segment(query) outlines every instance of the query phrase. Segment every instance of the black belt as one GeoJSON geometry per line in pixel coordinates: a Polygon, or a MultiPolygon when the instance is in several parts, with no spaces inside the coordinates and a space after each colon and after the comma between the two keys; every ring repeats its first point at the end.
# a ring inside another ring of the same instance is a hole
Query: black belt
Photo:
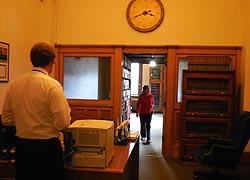
{"type": "Polygon", "coordinates": [[[59,138],[57,137],[55,137],[47,139],[35,139],[23,138],[17,137],[17,141],[22,142],[32,143],[33,142],[37,143],[50,142],[55,142],[59,140],[59,138]]]}

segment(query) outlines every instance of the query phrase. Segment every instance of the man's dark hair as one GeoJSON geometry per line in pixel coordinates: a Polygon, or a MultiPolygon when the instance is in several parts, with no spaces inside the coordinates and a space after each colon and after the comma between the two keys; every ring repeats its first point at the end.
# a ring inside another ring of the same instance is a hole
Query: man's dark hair
{"type": "Polygon", "coordinates": [[[50,62],[54,60],[55,56],[55,52],[53,47],[50,45],[44,42],[38,42],[40,43],[36,43],[32,48],[30,52],[30,58],[33,66],[36,67],[46,67],[50,62]]]}

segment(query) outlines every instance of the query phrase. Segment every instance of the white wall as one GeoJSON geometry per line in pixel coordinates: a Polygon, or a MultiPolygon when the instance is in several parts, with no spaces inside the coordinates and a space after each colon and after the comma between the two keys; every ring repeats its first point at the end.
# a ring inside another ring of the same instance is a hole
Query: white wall
{"type": "MultiPolygon", "coordinates": [[[[32,66],[29,59],[29,51],[33,44],[39,41],[54,42],[55,32],[55,5],[53,1],[49,0],[45,0],[42,2],[39,0],[0,0],[1,11],[0,22],[0,41],[6,42],[10,44],[9,65],[9,79],[10,81],[14,78],[31,70],[32,66]]],[[[8,83],[0,82],[0,115],[2,111],[2,106],[5,95],[6,90],[8,83]]]]}
{"type": "Polygon", "coordinates": [[[142,71],[142,87],[145,85],[149,85],[150,84],[149,80],[150,82],[150,68],[148,64],[143,64],[142,71]]]}
{"type": "Polygon", "coordinates": [[[68,44],[111,44],[160,45],[170,44],[185,45],[242,45],[243,37],[243,16],[242,9],[244,6],[244,1],[240,0],[211,0],[207,1],[189,0],[161,0],[165,8],[165,17],[160,27],[154,31],[149,33],[139,33],[130,27],[126,19],[126,10],[130,0],[107,0],[103,1],[99,0],[58,0],[58,20],[57,43],[68,44]]]}

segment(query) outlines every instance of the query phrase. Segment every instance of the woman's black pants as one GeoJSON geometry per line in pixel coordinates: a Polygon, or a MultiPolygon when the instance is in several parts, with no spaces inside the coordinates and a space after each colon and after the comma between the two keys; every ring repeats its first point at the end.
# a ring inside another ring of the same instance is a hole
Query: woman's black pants
{"type": "Polygon", "coordinates": [[[151,139],[151,131],[150,133],[151,125],[152,113],[148,114],[140,114],[140,119],[141,129],[140,127],[141,137],[143,138],[147,138],[147,141],[150,141],[151,139]]]}

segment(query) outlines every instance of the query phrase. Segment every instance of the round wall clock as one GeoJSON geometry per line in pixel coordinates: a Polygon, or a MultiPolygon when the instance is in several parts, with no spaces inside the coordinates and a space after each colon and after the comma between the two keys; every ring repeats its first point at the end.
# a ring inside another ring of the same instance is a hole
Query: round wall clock
{"type": "Polygon", "coordinates": [[[162,2],[159,0],[131,0],[129,4],[128,5],[126,13],[127,20],[130,26],[137,31],[142,32],[149,32],[154,30],[159,27],[162,22],[164,18],[164,8],[162,2]]]}

